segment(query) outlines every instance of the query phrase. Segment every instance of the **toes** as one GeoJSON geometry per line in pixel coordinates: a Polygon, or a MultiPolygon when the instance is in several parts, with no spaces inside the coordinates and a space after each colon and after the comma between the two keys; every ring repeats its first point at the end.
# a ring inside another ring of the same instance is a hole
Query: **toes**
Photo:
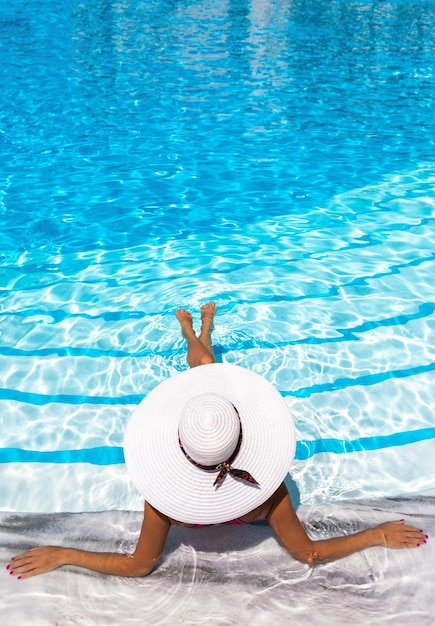
{"type": "Polygon", "coordinates": [[[185,309],[184,309],[180,308],[182,309],[177,309],[176,314],[177,318],[182,320],[185,319],[191,320],[192,318],[192,316],[190,312],[185,309]]]}
{"type": "Polygon", "coordinates": [[[216,308],[215,302],[212,301],[201,306],[200,309],[203,318],[204,317],[208,317],[212,318],[215,314],[216,308]]]}

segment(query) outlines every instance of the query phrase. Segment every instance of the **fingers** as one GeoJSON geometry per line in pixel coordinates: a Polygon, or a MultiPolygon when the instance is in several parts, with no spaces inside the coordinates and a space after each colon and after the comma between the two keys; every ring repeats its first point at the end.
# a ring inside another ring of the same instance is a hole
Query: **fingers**
{"type": "Polygon", "coordinates": [[[403,520],[396,520],[398,521],[388,522],[380,526],[384,534],[385,540],[385,545],[390,548],[417,548],[427,543],[428,535],[421,529],[405,524],[403,520]]]}
{"type": "Polygon", "coordinates": [[[35,564],[34,563],[34,554],[31,553],[32,548],[29,548],[29,551],[27,552],[11,558],[10,562],[5,569],[9,571],[9,575],[16,576],[18,580],[34,575],[35,564]]]}
{"type": "Polygon", "coordinates": [[[15,556],[12,557],[10,563],[5,567],[8,571],[10,576],[16,576],[20,581],[29,569],[29,561],[27,557],[28,553],[26,553],[15,556]]]}
{"type": "Polygon", "coordinates": [[[44,547],[46,548],[31,548],[26,552],[11,558],[10,562],[6,567],[6,569],[10,575],[15,577],[19,580],[25,579],[35,575],[47,572],[60,566],[55,557],[55,548],[44,547]]]}
{"type": "Polygon", "coordinates": [[[401,531],[405,542],[412,545],[409,547],[419,547],[423,544],[427,543],[428,537],[427,533],[426,535],[423,530],[412,526],[406,525],[404,523],[401,527],[401,531]]]}
{"type": "Polygon", "coordinates": [[[403,547],[408,548],[414,548],[419,547],[423,544],[427,542],[424,533],[422,533],[413,529],[414,530],[405,530],[404,534],[399,538],[397,538],[397,541],[400,541],[403,547]]]}

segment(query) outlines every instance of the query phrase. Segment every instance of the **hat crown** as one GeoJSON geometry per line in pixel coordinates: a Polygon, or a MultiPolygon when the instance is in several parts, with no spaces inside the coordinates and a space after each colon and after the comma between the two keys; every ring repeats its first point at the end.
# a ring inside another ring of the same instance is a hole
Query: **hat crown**
{"type": "Polygon", "coordinates": [[[224,397],[213,393],[207,393],[196,396],[187,402],[182,412],[179,424],[179,436],[185,451],[193,461],[202,465],[211,466],[227,461],[235,449],[238,442],[240,431],[240,422],[234,405],[224,397]]]}

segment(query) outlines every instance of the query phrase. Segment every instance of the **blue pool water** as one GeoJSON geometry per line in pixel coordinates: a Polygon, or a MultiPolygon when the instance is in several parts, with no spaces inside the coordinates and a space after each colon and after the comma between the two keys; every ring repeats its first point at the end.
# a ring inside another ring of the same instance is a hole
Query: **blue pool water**
{"type": "Polygon", "coordinates": [[[293,406],[299,435],[295,472],[300,475],[302,501],[385,492],[384,477],[377,486],[372,473],[335,480],[342,463],[367,466],[366,456],[385,459],[386,468],[395,467],[386,492],[393,495],[433,486],[433,472],[395,468],[404,453],[420,460],[433,445],[430,384],[434,367],[432,332],[434,305],[432,281],[434,250],[434,13],[432,3],[324,3],[321,9],[314,3],[73,3],[47,2],[37,14],[24,1],[2,9],[2,232],[1,370],[2,438],[0,451],[5,483],[1,505],[7,510],[72,510],[64,482],[80,484],[87,472],[80,462],[98,464],[112,487],[109,495],[75,498],[79,511],[131,505],[122,468],[122,433],[131,408],[160,380],[183,367],[183,347],[173,315],[176,305],[193,306],[213,297],[221,310],[215,336],[222,358],[251,367],[274,382],[293,406]],[[45,473],[50,477],[52,498],[46,496],[45,473]],[[368,450],[364,455],[334,456],[354,450],[368,450]],[[320,487],[312,465],[326,475],[320,487]],[[114,477],[121,473],[121,498],[114,477]]]}
{"type": "Polygon", "coordinates": [[[339,502],[427,493],[435,488],[434,444],[435,358],[435,5],[433,1],[255,0],[45,1],[37,4],[19,0],[0,6],[0,223],[0,510],[25,514],[140,510],[143,502],[130,483],[123,462],[123,432],[132,409],[157,383],[185,368],[184,345],[174,313],[178,305],[192,309],[197,324],[199,304],[214,298],[219,308],[214,337],[218,358],[253,369],[275,384],[290,405],[296,422],[298,441],[292,472],[294,498],[304,506],[331,506],[339,502]]]}

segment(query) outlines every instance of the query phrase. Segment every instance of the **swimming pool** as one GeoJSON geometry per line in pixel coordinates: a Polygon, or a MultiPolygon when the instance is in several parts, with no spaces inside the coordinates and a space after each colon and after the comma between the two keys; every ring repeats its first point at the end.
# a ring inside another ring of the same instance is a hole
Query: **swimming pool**
{"type": "Polygon", "coordinates": [[[1,75],[1,286],[0,366],[1,370],[0,509],[7,512],[46,513],[139,510],[143,504],[126,475],[122,452],[123,432],[131,410],[155,384],[185,367],[184,347],[173,312],[180,305],[196,311],[201,303],[214,298],[219,308],[214,338],[220,359],[251,368],[275,384],[292,408],[299,440],[292,472],[302,506],[327,505],[343,501],[420,494],[435,489],[433,405],[434,399],[435,115],[434,2],[263,1],[69,2],[46,0],[35,13],[30,3],[21,0],[0,9],[1,75]]]}

